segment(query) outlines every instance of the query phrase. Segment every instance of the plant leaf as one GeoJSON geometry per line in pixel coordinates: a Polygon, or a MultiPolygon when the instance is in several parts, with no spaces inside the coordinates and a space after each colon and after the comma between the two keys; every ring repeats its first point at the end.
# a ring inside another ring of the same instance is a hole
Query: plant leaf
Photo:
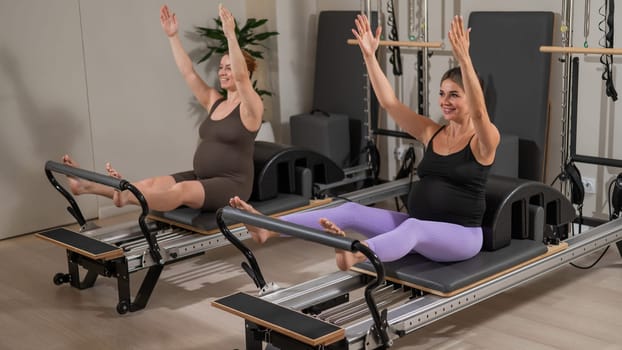
{"type": "Polygon", "coordinates": [[[278,32],[262,32],[264,33],[260,33],[254,36],[255,41],[263,41],[273,36],[275,36],[279,34],[278,32]]]}

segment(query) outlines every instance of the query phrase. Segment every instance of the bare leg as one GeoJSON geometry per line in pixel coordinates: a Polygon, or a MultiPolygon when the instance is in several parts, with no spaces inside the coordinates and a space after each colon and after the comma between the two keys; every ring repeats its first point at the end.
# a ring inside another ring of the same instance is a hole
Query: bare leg
{"type": "MultiPolygon", "coordinates": [[[[339,249],[335,249],[336,257],[336,263],[339,269],[343,271],[349,270],[354,264],[365,261],[366,257],[362,254],[358,252],[354,253],[347,251],[339,249]]],[[[324,228],[326,232],[341,236],[346,236],[345,232],[332,222],[325,218],[320,218],[320,225],[324,228]]],[[[363,244],[367,245],[364,241],[363,244]]]]}
{"type": "MultiPolygon", "coordinates": [[[[250,225],[245,225],[246,229],[251,235],[254,241],[258,243],[263,243],[272,237],[277,237],[279,234],[273,231],[265,229],[250,225]]],[[[230,199],[229,203],[231,207],[242,210],[247,211],[254,214],[262,214],[259,212],[249,204],[241,199],[237,196],[230,199]]]]}
{"type": "MultiPolygon", "coordinates": [[[[71,191],[74,195],[91,194],[101,195],[112,199],[115,192],[113,188],[97,183],[83,179],[71,176],[67,176],[69,185],[71,191]]],[[[79,167],[78,163],[73,160],[69,155],[63,155],[62,160],[63,164],[73,167],[79,167]]]]}
{"type": "MultiPolygon", "coordinates": [[[[176,183],[175,179],[171,176],[156,176],[132,183],[144,196],[150,209],[161,211],[166,211],[173,210],[182,205],[186,205],[193,208],[200,208],[203,204],[205,196],[203,187],[199,181],[187,181],[176,183]]],[[[128,190],[114,192],[113,198],[114,204],[118,207],[122,207],[128,204],[137,205],[141,205],[134,194],[128,190]]],[[[120,173],[107,162],[106,169],[110,176],[121,179],[120,173]]]]}

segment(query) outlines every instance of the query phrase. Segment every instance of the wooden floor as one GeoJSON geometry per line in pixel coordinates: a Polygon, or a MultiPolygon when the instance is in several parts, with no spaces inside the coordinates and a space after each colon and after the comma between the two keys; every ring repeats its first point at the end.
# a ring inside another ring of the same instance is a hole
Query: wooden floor
{"type": "MultiPolygon", "coordinates": [[[[93,288],[81,291],[65,285],[57,286],[51,282],[55,272],[67,272],[65,250],[31,235],[0,241],[0,349],[244,349],[243,320],[209,306],[213,299],[239,291],[256,292],[254,287],[239,265],[243,258],[231,245],[216,249],[204,255],[172,264],[166,267],[145,310],[118,316],[115,309],[117,300],[116,280],[100,277],[93,288]]],[[[622,260],[613,245],[601,262],[590,270],[581,270],[568,266],[446,318],[396,341],[394,349],[622,349],[622,260]]],[[[332,249],[290,238],[279,238],[260,247],[251,244],[267,280],[276,282],[282,287],[311,279],[336,270],[332,249]]],[[[133,294],[144,275],[144,270],[132,274],[133,294]]],[[[597,256],[593,255],[576,262],[589,265],[597,256]]]]}

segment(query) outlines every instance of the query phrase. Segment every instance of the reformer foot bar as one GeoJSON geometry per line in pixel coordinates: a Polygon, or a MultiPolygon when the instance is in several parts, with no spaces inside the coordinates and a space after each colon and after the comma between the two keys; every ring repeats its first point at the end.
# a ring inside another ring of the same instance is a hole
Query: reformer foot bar
{"type": "MultiPolygon", "coordinates": [[[[70,205],[67,209],[79,224],[80,230],[76,232],[63,228],[54,229],[36,234],[40,238],[66,249],[68,273],[55,273],[53,281],[57,286],[68,282],[73,288],[82,289],[93,287],[98,276],[117,278],[119,300],[116,309],[121,314],[145,308],[165,265],[203,254],[207,251],[229,244],[220,232],[216,223],[216,213],[204,213],[188,208],[182,208],[166,213],[150,212],[142,194],[127,181],[48,160],[45,166],[46,176],[55,189],[63,195],[70,205]],[[105,227],[97,227],[86,221],[77,203],[69,192],[58,183],[53,173],[58,173],[99,183],[121,190],[131,190],[141,202],[142,211],[137,222],[131,221],[105,227]],[[130,275],[144,269],[149,269],[134,300],[130,290],[130,275]],[[86,269],[86,277],[80,277],[80,267],[86,269]]],[[[250,202],[259,211],[276,216],[317,207],[322,207],[345,201],[329,199],[315,200],[288,193],[277,193],[277,175],[268,173],[267,179],[276,183],[262,188],[275,191],[273,199],[250,202]]],[[[363,204],[369,204],[405,194],[408,189],[408,181],[400,181],[353,192],[342,197],[363,204]]],[[[234,227],[231,231],[240,241],[251,237],[248,232],[239,224],[227,222],[234,227]]],[[[283,168],[279,163],[273,166],[283,168]]]]}
{"type": "MultiPolygon", "coordinates": [[[[576,259],[622,240],[622,220],[611,221],[576,236],[568,237],[567,230],[575,215],[571,203],[558,191],[541,183],[507,180],[510,191],[502,191],[496,206],[486,211],[500,214],[491,222],[484,222],[493,233],[511,237],[510,242],[501,248],[483,251],[473,259],[456,263],[435,263],[416,255],[408,256],[396,262],[384,264],[384,273],[374,272],[378,268],[367,263],[355,265],[355,271],[332,273],[307,282],[274,291],[259,298],[237,294],[213,301],[213,306],[245,318],[246,350],[261,349],[265,342],[282,349],[386,349],[395,340],[451,314],[460,311],[500,293],[550,272],[576,259]],[[375,304],[372,308],[360,295],[360,290],[376,275],[381,283],[372,293],[375,304]],[[543,210],[525,211],[525,204],[537,206],[543,210]],[[540,240],[546,240],[548,244],[533,240],[538,230],[542,230],[540,240]],[[380,323],[372,316],[374,307],[380,316],[380,323]],[[524,225],[531,226],[525,238],[516,238],[524,235],[524,225]],[[343,334],[342,338],[334,336],[322,341],[327,335],[343,334]],[[284,320],[295,320],[300,327],[284,320]],[[503,215],[509,209],[510,217],[503,215]],[[325,323],[338,328],[330,328],[325,323]],[[538,219],[541,214],[545,220],[538,219]],[[320,328],[325,332],[318,334],[320,328]]],[[[269,218],[258,219],[230,210],[223,210],[222,215],[226,218],[230,216],[253,225],[274,229],[298,237],[298,227],[269,218]]],[[[498,191],[505,179],[492,179],[498,191]]],[[[487,196],[488,204],[492,198],[490,192],[487,196]]]]}

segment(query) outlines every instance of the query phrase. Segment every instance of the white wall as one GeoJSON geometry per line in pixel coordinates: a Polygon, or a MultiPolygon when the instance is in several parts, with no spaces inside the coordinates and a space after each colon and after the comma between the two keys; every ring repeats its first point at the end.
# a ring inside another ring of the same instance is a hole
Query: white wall
{"type": "MultiPolygon", "coordinates": [[[[0,131],[0,198],[0,238],[11,236],[71,221],[64,208],[66,204],[62,198],[50,185],[44,174],[44,162],[50,159],[59,159],[63,152],[71,152],[82,160],[86,167],[92,167],[90,128],[84,63],[82,54],[79,6],[74,0],[54,1],[28,0],[22,1],[0,0],[0,96],[0,113],[2,124],[0,131]]],[[[97,206],[93,198],[85,198],[81,203],[86,215],[95,215],[97,206]]]]}
{"type": "Polygon", "coordinates": [[[277,29],[280,33],[277,38],[278,48],[278,95],[275,100],[278,104],[278,111],[280,118],[276,119],[280,124],[275,127],[278,141],[285,143],[290,143],[289,118],[297,114],[310,111],[312,107],[315,53],[317,29],[317,5],[311,1],[276,0],[276,19],[277,29]]]}

